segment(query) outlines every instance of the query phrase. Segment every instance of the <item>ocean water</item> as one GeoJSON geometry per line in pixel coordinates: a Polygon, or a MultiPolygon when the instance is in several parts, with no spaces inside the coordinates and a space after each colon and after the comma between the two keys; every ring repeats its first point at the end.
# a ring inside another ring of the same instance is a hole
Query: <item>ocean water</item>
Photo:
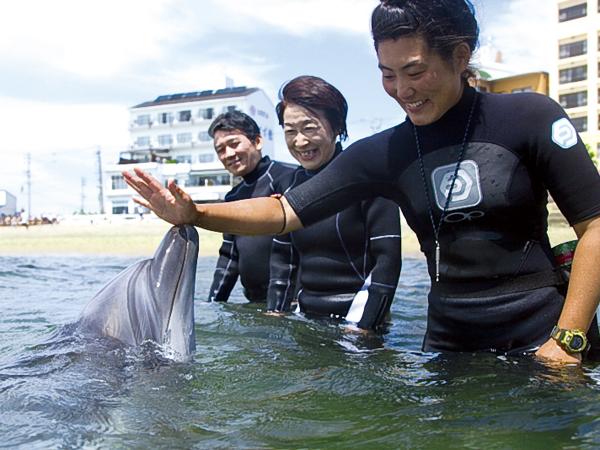
{"type": "Polygon", "coordinates": [[[538,449],[600,447],[600,368],[590,364],[580,368],[549,368],[529,358],[509,358],[488,354],[438,354],[419,351],[425,329],[426,297],[429,283],[423,259],[406,259],[392,312],[393,325],[385,336],[367,338],[345,332],[338,324],[291,315],[283,318],[266,316],[260,307],[245,303],[239,289],[234,291],[232,304],[205,303],[216,258],[199,258],[195,307],[197,350],[192,363],[174,363],[164,359],[154,347],[128,348],[104,342],[80,342],[67,332],[85,305],[106,282],[136,259],[121,257],[26,257],[0,257],[0,448],[326,448],[349,449],[443,448],[538,449]]]}

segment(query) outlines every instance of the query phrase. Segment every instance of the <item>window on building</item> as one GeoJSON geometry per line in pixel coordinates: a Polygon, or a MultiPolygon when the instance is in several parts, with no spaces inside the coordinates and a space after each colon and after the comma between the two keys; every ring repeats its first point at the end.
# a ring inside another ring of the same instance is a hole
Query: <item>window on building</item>
{"type": "Polygon", "coordinates": [[[236,110],[236,106],[234,105],[231,105],[223,107],[223,113],[232,112],[236,110]]]}
{"type": "Polygon", "coordinates": [[[112,189],[115,190],[126,189],[127,185],[122,175],[112,175],[111,177],[111,181],[112,189]]]}
{"type": "Polygon", "coordinates": [[[209,120],[213,118],[214,114],[214,109],[212,108],[200,108],[198,112],[198,117],[202,119],[209,120]]]}
{"type": "Polygon", "coordinates": [[[179,111],[178,116],[178,120],[181,122],[189,122],[191,119],[191,111],[189,110],[185,110],[183,111],[179,111]]]}
{"type": "Polygon", "coordinates": [[[174,158],[177,162],[178,163],[186,163],[191,164],[192,160],[192,156],[190,155],[178,155],[174,158]]]}
{"type": "Polygon", "coordinates": [[[159,146],[168,146],[172,145],[173,141],[173,139],[171,135],[169,134],[167,135],[159,135],[157,139],[158,139],[158,142],[159,146]]]}
{"type": "Polygon", "coordinates": [[[150,147],[150,137],[148,136],[138,136],[135,142],[135,146],[138,147],[150,147]]]}
{"type": "Polygon", "coordinates": [[[587,16],[587,2],[585,2],[580,4],[560,9],[559,12],[559,22],[563,22],[587,16]]]}
{"type": "Polygon", "coordinates": [[[138,115],[135,120],[135,122],[136,124],[141,126],[144,125],[149,125],[150,123],[150,115],[146,114],[142,115],[138,115]]]}
{"type": "Polygon", "coordinates": [[[112,214],[118,215],[123,214],[128,214],[128,208],[127,204],[113,202],[112,207],[112,214]]]}
{"type": "Polygon", "coordinates": [[[159,113],[158,116],[158,122],[161,124],[171,124],[173,121],[173,114],[169,112],[165,113],[159,113]]]}
{"type": "Polygon", "coordinates": [[[516,88],[511,90],[511,93],[530,92],[533,92],[533,88],[530,86],[525,86],[527,87],[516,88]]]}
{"type": "Polygon", "coordinates": [[[583,40],[574,42],[560,45],[559,48],[559,58],[562,59],[585,54],[587,53],[587,40],[583,40]]]}
{"type": "Polygon", "coordinates": [[[186,186],[226,186],[231,184],[231,178],[229,174],[213,174],[209,175],[190,175],[186,183],[186,186]]]}
{"type": "Polygon", "coordinates": [[[587,130],[587,117],[579,117],[577,118],[571,118],[571,121],[578,132],[586,132],[587,130]]]}
{"type": "Polygon", "coordinates": [[[202,153],[198,155],[198,162],[201,163],[206,163],[213,162],[215,157],[214,153],[202,153]]]}
{"type": "Polygon", "coordinates": [[[583,65],[585,66],[581,66],[565,69],[559,70],[559,83],[562,84],[573,82],[582,81],[587,79],[587,65],[583,65]]]}
{"type": "Polygon", "coordinates": [[[211,138],[208,132],[209,131],[201,131],[200,133],[199,131],[198,137],[199,141],[205,142],[211,140],[211,138]]]}
{"type": "Polygon", "coordinates": [[[181,144],[190,143],[192,140],[192,134],[191,132],[187,132],[185,133],[179,133],[176,135],[177,143],[181,144]]]}
{"type": "Polygon", "coordinates": [[[587,106],[587,91],[578,92],[560,95],[558,100],[563,108],[571,108],[583,106],[587,106]]]}

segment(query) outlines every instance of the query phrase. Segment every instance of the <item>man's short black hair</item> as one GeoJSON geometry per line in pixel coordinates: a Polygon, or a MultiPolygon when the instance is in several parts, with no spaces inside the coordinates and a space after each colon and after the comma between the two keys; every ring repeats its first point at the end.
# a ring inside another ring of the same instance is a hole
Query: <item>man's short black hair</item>
{"type": "Polygon", "coordinates": [[[216,131],[220,130],[229,131],[238,130],[248,138],[251,142],[256,142],[257,138],[261,135],[260,130],[256,122],[249,115],[237,110],[224,113],[216,117],[209,127],[208,132],[209,136],[213,138],[216,131]]]}

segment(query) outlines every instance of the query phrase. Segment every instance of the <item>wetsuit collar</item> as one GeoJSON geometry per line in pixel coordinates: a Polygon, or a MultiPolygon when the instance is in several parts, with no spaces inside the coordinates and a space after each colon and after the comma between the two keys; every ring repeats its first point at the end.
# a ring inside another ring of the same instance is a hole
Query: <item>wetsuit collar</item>
{"type": "Polygon", "coordinates": [[[245,183],[251,184],[257,181],[268,169],[271,163],[269,156],[264,156],[258,163],[255,169],[251,172],[243,177],[245,183]]]}
{"type": "MultiPolygon", "coordinates": [[[[476,93],[475,89],[469,86],[465,86],[461,97],[457,104],[452,107],[438,120],[430,124],[421,126],[417,126],[418,129],[426,132],[431,129],[437,128],[441,126],[452,125],[454,126],[458,123],[463,123],[469,115],[469,111],[473,102],[473,97],[476,93]]],[[[407,115],[406,120],[412,124],[412,123],[407,115]]]]}
{"type": "Polygon", "coordinates": [[[326,163],[317,169],[313,170],[304,169],[307,175],[311,176],[311,177],[317,174],[330,164],[342,151],[342,147],[340,143],[338,141],[335,145],[335,148],[334,153],[331,159],[326,163]]]}

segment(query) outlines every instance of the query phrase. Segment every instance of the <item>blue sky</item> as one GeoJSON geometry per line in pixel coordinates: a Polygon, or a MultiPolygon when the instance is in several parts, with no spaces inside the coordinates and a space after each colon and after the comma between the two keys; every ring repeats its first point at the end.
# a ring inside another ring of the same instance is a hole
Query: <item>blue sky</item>
{"type": "MultiPolygon", "coordinates": [[[[338,87],[347,98],[350,108],[348,122],[351,141],[403,120],[404,114],[381,88],[375,55],[369,33],[369,16],[379,0],[102,0],[22,0],[0,3],[0,118],[2,138],[0,142],[0,187],[18,196],[20,207],[26,207],[25,154],[32,154],[32,214],[68,214],[81,207],[82,182],[85,178],[84,206],[89,212],[97,209],[95,151],[100,146],[104,162],[115,162],[119,152],[128,146],[128,107],[163,94],[223,88],[226,75],[238,85],[262,87],[275,104],[279,87],[285,81],[302,74],[321,76],[338,87]]],[[[481,44],[501,49],[506,64],[514,71],[552,70],[553,28],[556,15],[555,2],[547,0],[474,0],[481,27],[481,44]]],[[[278,149],[283,156],[286,151],[280,139],[278,149]]]]}

